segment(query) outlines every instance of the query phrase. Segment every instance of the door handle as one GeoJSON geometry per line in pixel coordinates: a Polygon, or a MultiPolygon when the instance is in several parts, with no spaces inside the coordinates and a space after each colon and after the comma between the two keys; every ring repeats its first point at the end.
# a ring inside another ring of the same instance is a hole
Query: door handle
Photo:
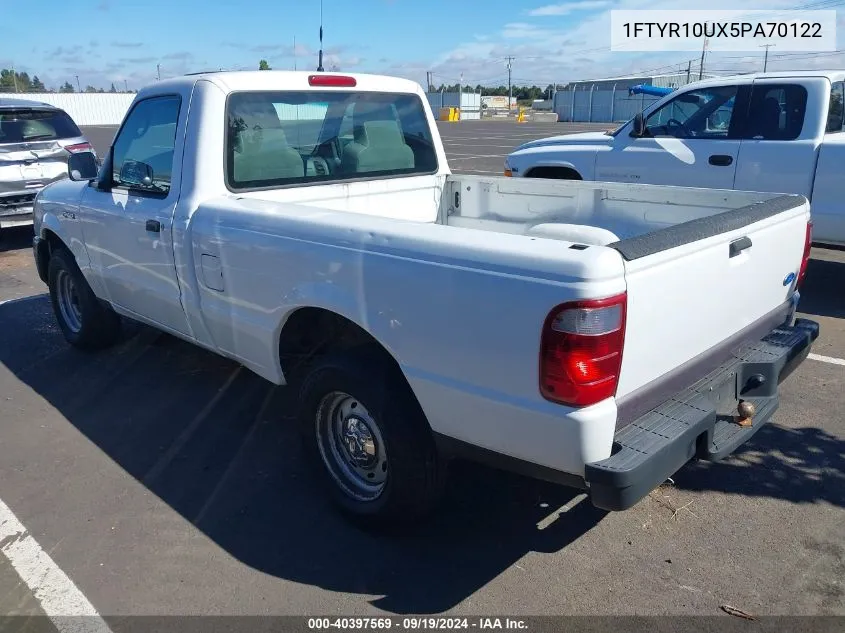
{"type": "Polygon", "coordinates": [[[146,223],[146,228],[145,226],[147,232],[160,233],[161,229],[161,225],[159,221],[155,220],[147,220],[146,223]]]}
{"type": "Polygon", "coordinates": [[[729,248],[729,257],[732,258],[738,255],[743,251],[751,247],[753,242],[746,236],[738,239],[731,242],[729,248]]]}
{"type": "Polygon", "coordinates": [[[729,155],[711,155],[709,158],[709,164],[716,166],[727,166],[731,165],[733,161],[733,157],[729,155]]]}

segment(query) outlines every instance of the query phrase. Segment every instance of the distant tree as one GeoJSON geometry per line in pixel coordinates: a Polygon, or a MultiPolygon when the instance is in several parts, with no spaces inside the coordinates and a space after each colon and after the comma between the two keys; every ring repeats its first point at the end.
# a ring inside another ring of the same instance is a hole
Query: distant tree
{"type": "Polygon", "coordinates": [[[0,72],[0,92],[31,92],[32,88],[31,81],[27,73],[23,72],[16,72],[11,69],[2,69],[0,72]]]}
{"type": "Polygon", "coordinates": [[[60,94],[61,93],[72,93],[77,92],[71,83],[66,81],[59,89],[60,94]]]}
{"type": "Polygon", "coordinates": [[[271,70],[271,68],[266,60],[262,59],[259,63],[259,70],[271,70]]]}
{"type": "Polygon", "coordinates": [[[46,88],[36,74],[32,80],[31,88],[32,92],[46,92],[46,88]]]}
{"type": "Polygon", "coordinates": [[[86,93],[96,93],[97,91],[98,90],[94,87],[90,85],[87,85],[84,91],[86,93]]]}
{"type": "Polygon", "coordinates": [[[112,81],[109,91],[111,93],[116,93],[117,91],[117,90],[113,82],[112,81]]]}

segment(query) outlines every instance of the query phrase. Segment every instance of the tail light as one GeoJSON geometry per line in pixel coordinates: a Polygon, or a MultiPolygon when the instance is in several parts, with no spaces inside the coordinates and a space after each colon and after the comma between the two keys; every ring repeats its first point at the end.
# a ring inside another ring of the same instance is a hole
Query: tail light
{"type": "Polygon", "coordinates": [[[327,87],[355,87],[357,84],[356,78],[350,76],[336,75],[309,75],[308,80],[310,86],[327,87]]]}
{"type": "Polygon", "coordinates": [[[599,300],[587,300],[568,303],[557,306],[547,317],[542,331],[540,357],[540,390],[543,397],[553,402],[574,406],[588,406],[615,395],[621,367],[626,319],[627,294],[623,294],[599,300]]]}
{"type": "Polygon", "coordinates": [[[811,219],[807,224],[805,239],[804,251],[796,285],[796,289],[801,288],[807,273],[808,263],[810,258],[812,241],[812,235],[813,223],[811,219]]]}
{"type": "Polygon", "coordinates": [[[76,144],[64,146],[65,150],[71,153],[90,152],[94,152],[93,146],[87,142],[76,144]]]}

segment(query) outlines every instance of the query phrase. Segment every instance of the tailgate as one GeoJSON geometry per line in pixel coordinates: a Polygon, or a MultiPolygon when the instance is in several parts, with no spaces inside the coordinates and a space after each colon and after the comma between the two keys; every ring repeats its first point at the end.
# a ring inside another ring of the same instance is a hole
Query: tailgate
{"type": "Polygon", "coordinates": [[[810,205],[803,196],[777,196],[767,201],[677,225],[613,244],[625,259],[628,300],[623,358],[617,394],[620,411],[619,425],[624,425],[711,371],[745,341],[761,338],[787,318],[794,299],[796,280],[804,254],[810,205]]]}

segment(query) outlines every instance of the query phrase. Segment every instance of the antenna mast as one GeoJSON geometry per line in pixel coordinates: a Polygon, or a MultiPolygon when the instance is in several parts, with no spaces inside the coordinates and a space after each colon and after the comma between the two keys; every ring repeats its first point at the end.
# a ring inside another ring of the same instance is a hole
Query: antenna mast
{"type": "Polygon", "coordinates": [[[324,72],[323,63],[323,5],[322,0],[320,0],[320,19],[319,38],[320,42],[319,57],[317,72],[324,72]]]}

